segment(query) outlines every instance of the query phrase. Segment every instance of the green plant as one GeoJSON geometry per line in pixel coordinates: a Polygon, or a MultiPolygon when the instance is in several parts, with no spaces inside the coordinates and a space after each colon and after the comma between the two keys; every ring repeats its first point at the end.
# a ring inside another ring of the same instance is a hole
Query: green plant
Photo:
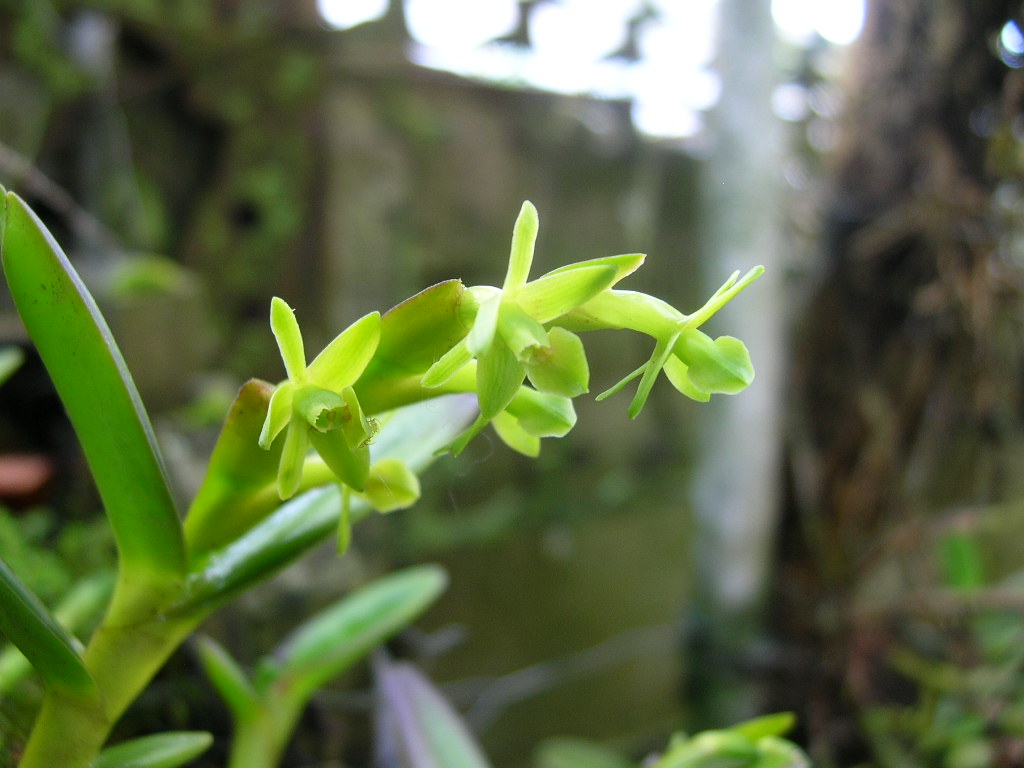
{"type": "MultiPolygon", "coordinates": [[[[565,435],[576,421],[572,400],[589,389],[589,370],[579,331],[630,328],[656,340],[651,359],[597,399],[607,397],[640,378],[629,412],[638,415],[662,369],[681,393],[699,401],[744,389],[754,377],[745,345],[733,337],[710,338],[698,327],[761,274],[733,275],[699,311],[688,315],[647,294],[613,289],[645,259],[635,253],[583,261],[528,280],[538,223],[534,207],[526,202],[515,224],[509,268],[501,288],[446,281],[424,290],[383,315],[374,312],[353,323],[308,364],[295,314],[280,298],[272,301],[271,322],[288,377],[276,387],[256,379],[242,386],[226,418],[203,483],[181,522],[170,493],[151,425],[113,338],[88,291],[41,222],[17,195],[5,192],[0,228],[3,267],[14,302],[68,412],[96,482],[119,556],[114,588],[103,620],[83,647],[6,565],[0,565],[0,628],[33,664],[47,691],[21,758],[21,768],[149,765],[174,766],[188,761],[210,741],[205,734],[165,734],[102,750],[112,726],[173,651],[211,612],[337,530],[344,550],[351,526],[371,513],[410,506],[419,495],[417,474],[440,452],[457,453],[489,423],[511,448],[535,456],[544,437],[565,435]]],[[[204,645],[203,660],[237,720],[241,753],[233,765],[273,764],[311,690],[411,620],[437,594],[438,576],[421,573],[405,601],[371,600],[355,613],[344,605],[317,618],[284,648],[283,662],[265,667],[252,681],[214,644],[204,645]],[[341,654],[320,670],[309,665],[313,647],[319,655],[341,654]]],[[[398,674],[427,713],[437,710],[435,699],[398,674]]]]}

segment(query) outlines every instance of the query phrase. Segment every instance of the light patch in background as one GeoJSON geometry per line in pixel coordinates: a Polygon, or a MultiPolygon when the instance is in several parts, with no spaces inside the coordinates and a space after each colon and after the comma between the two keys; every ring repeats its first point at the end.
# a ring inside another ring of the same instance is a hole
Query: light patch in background
{"type": "Polygon", "coordinates": [[[385,14],[388,4],[388,0],[317,0],[317,9],[322,18],[327,25],[335,29],[347,29],[362,23],[378,19],[385,14]]]}
{"type": "MultiPolygon", "coordinates": [[[[715,53],[718,0],[649,0],[656,17],[645,21],[637,32],[638,61],[618,56],[626,41],[627,23],[641,10],[644,0],[551,0],[536,6],[530,18],[531,48],[492,41],[512,33],[518,20],[518,0],[405,0],[406,21],[413,40],[409,59],[423,66],[513,87],[530,87],[558,93],[630,100],[636,129],[651,137],[686,139],[699,133],[703,126],[702,112],[715,106],[721,83],[711,66],[715,53]]],[[[865,0],[772,0],[772,14],[781,38],[805,46],[819,37],[836,45],[846,45],[858,37],[864,22],[865,0]]],[[[341,30],[382,16],[387,7],[387,0],[316,0],[325,22],[341,30]]]]}
{"type": "Polygon", "coordinates": [[[853,42],[859,35],[863,26],[865,11],[865,0],[772,0],[772,15],[781,36],[793,43],[806,45],[818,36],[835,45],[846,45],[853,42]]]}
{"type": "Polygon", "coordinates": [[[518,18],[518,3],[514,0],[406,0],[405,5],[406,22],[410,33],[417,42],[425,46],[458,50],[466,50],[481,46],[496,38],[511,32],[518,18]]]}

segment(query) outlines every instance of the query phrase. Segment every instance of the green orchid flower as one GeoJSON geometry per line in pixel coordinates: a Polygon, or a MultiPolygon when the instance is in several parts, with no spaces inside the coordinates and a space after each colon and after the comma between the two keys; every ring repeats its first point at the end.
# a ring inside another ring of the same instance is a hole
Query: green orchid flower
{"type": "Polygon", "coordinates": [[[364,413],[352,386],[372,359],[380,339],[380,314],[376,312],[364,316],[336,337],[307,367],[302,337],[293,310],[280,298],[274,297],[271,306],[271,326],[279,347],[288,377],[273,392],[259,439],[260,448],[268,449],[281,432],[286,431],[278,472],[278,493],[283,500],[289,498],[299,489],[304,464],[311,445],[341,482],[357,491],[365,490],[370,468],[369,444],[376,431],[375,422],[364,413]]]}
{"type": "Polygon", "coordinates": [[[527,200],[523,205],[514,227],[509,265],[502,287],[476,286],[466,290],[467,311],[476,312],[468,335],[433,364],[420,380],[425,388],[439,388],[475,361],[475,385],[481,416],[451,448],[455,454],[493,419],[500,436],[516,449],[535,455],[537,438],[555,433],[548,429],[524,433],[518,417],[505,413],[527,379],[536,391],[558,399],[557,411],[571,410],[570,399],[589,391],[589,368],[581,339],[568,328],[551,326],[552,321],[580,307],[638,268],[644,262],[643,254],[629,254],[585,261],[552,271],[533,281],[528,281],[539,225],[536,208],[527,200]]]}
{"type": "Polygon", "coordinates": [[[740,278],[737,271],[696,313],[685,315],[660,299],[639,292],[608,290],[555,322],[576,330],[604,328],[628,328],[651,335],[657,343],[650,359],[596,399],[602,400],[618,392],[634,379],[641,379],[627,413],[634,419],[641,411],[659,374],[663,370],[675,388],[692,399],[706,403],[714,393],[735,394],[743,390],[753,381],[754,371],[747,349],[741,340],[728,336],[713,339],[697,329],[764,272],[759,265],[740,278]]]}

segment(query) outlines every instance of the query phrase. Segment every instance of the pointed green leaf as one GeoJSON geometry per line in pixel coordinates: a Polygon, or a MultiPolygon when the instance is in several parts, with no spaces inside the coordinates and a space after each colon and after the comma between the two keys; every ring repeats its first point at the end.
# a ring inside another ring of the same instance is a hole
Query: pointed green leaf
{"type": "Polygon", "coordinates": [[[377,311],[363,316],[335,338],[314,360],[309,366],[307,373],[310,382],[331,390],[339,391],[355,382],[363,372],[376,352],[381,337],[381,316],[377,311]]]}
{"type": "Polygon", "coordinates": [[[762,738],[770,736],[775,737],[783,736],[794,728],[796,724],[796,715],[791,712],[781,712],[757,717],[732,726],[728,729],[752,741],[757,741],[762,738]]]}
{"type": "MultiPolygon", "coordinates": [[[[272,392],[276,398],[280,388],[276,390],[267,381],[251,380],[242,386],[227,416],[208,464],[206,475],[187,514],[184,526],[189,555],[193,559],[212,548],[223,545],[240,535],[272,510],[268,507],[253,504],[259,494],[276,482],[283,441],[279,441],[269,451],[255,447],[272,392]]],[[[269,501],[275,505],[280,501],[275,491],[269,501]]],[[[285,416],[290,419],[291,402],[289,396],[285,416]]]]}
{"type": "Polygon", "coordinates": [[[504,343],[495,343],[478,359],[477,370],[477,393],[480,405],[481,414],[485,419],[489,419],[506,408],[524,381],[525,375],[525,365],[517,360],[513,354],[504,343]]]}
{"type": "Polygon", "coordinates": [[[425,565],[406,569],[380,579],[344,598],[303,625],[288,637],[274,652],[278,679],[288,679],[288,696],[294,700],[304,701],[327,682],[343,672],[389,638],[409,625],[437,599],[447,586],[447,574],[438,566],[425,565]]]}
{"type": "Polygon", "coordinates": [[[535,388],[543,392],[571,398],[586,393],[589,387],[589,369],[583,344],[578,336],[562,328],[554,327],[548,333],[550,346],[537,351],[527,366],[527,375],[535,388]]]}
{"type": "Polygon", "coordinates": [[[536,209],[530,201],[524,201],[514,226],[509,264],[502,290],[513,296],[526,283],[532,264],[536,239],[539,227],[539,221],[536,209]]]}
{"type": "Polygon", "coordinates": [[[62,251],[32,211],[12,192],[5,196],[5,216],[0,250],[10,292],[28,332],[48,370],[78,436],[111,523],[120,556],[122,583],[132,589],[163,588],[175,584],[184,572],[185,557],[181,527],[149,420],[114,340],[95,303],[62,251]]]}
{"type": "Polygon", "coordinates": [[[419,378],[439,359],[466,337],[477,311],[477,300],[458,280],[449,280],[426,289],[388,311],[381,319],[381,335],[376,354],[355,386],[366,409],[371,413],[379,413],[402,404],[394,401],[396,396],[406,396],[405,404],[437,393],[423,391],[419,378]]]}
{"type": "Polygon", "coordinates": [[[541,323],[548,323],[581,306],[615,283],[616,270],[610,266],[590,266],[547,275],[527,284],[518,294],[516,301],[524,311],[541,323]]]}
{"type": "Polygon", "coordinates": [[[540,746],[537,753],[537,768],[635,768],[635,764],[610,749],[582,739],[558,737],[545,740],[540,746]]]}
{"type": "Polygon", "coordinates": [[[421,490],[419,479],[403,461],[393,458],[384,458],[374,464],[371,468],[364,493],[371,505],[376,511],[384,513],[410,507],[420,498],[421,490]]]}
{"type": "Polygon", "coordinates": [[[365,444],[361,447],[352,450],[343,431],[320,433],[314,431],[309,433],[309,439],[316,451],[339,480],[354,490],[361,491],[365,489],[370,467],[370,453],[369,446],[365,444]]]}
{"type": "Polygon", "coordinates": [[[489,764],[467,727],[452,707],[430,681],[412,665],[382,660],[376,665],[378,708],[383,726],[388,730],[380,737],[389,745],[395,759],[394,765],[404,768],[489,768],[489,764]]]}
{"type": "Polygon", "coordinates": [[[208,749],[214,741],[212,735],[205,732],[170,732],[139,738],[104,750],[92,764],[91,768],[178,768],[192,761],[208,749]]]}
{"type": "Polygon", "coordinates": [[[469,363],[473,358],[464,339],[455,345],[432,365],[423,376],[421,382],[422,386],[426,388],[435,388],[448,382],[456,372],[469,363]]]}
{"type": "Polygon", "coordinates": [[[95,684],[78,651],[78,644],[51,615],[34,594],[25,586],[4,561],[0,558],[0,630],[29,660],[47,684],[55,689],[78,695],[88,694],[96,695],[95,684]]]}
{"type": "Polygon", "coordinates": [[[271,303],[271,327],[279,348],[288,378],[297,383],[304,383],[306,379],[306,362],[302,336],[292,308],[285,301],[275,296],[271,303]]]}
{"type": "Polygon", "coordinates": [[[517,452],[530,457],[538,457],[540,452],[540,438],[528,432],[520,426],[518,420],[506,411],[496,415],[491,423],[498,435],[504,443],[517,452]]]}
{"type": "Polygon", "coordinates": [[[197,644],[200,660],[207,677],[231,711],[236,722],[251,716],[260,706],[260,697],[247,676],[240,666],[222,646],[210,637],[199,637],[197,644]]]}

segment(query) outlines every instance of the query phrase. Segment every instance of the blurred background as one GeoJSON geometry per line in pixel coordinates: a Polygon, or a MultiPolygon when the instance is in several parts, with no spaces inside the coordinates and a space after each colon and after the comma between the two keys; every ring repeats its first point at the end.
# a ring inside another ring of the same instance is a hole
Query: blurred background
{"type": "MultiPolygon", "coordinates": [[[[101,301],[149,408],[183,501],[195,488],[229,400],[246,378],[283,376],[266,318],[273,294],[296,306],[309,349],[318,349],[352,320],[445,278],[495,285],[503,276],[512,224],[523,199],[535,202],[542,218],[534,274],[572,261],[640,250],[650,257],[627,287],[653,292],[685,311],[695,309],[734,270],[765,263],[769,272],[708,326],[746,341],[759,376],[748,392],[701,407],[660,386],[635,424],[626,417],[626,397],[578,402],[579,426],[531,462],[487,436],[430,469],[419,506],[360,526],[352,552],[339,561],[328,547],[213,619],[206,628],[243,660],[254,660],[302,620],[355,584],[408,562],[440,561],[453,575],[447,596],[402,643],[467,716],[497,768],[543,768],[535,749],[551,736],[585,736],[638,758],[662,746],[672,730],[722,726],[768,710],[797,711],[800,740],[821,766],[1008,766],[1024,764],[1024,424],[1021,358],[1024,161],[1024,6],[1006,0],[323,0],[0,0],[0,180],[42,214],[101,301]]],[[[112,557],[83,462],[45,373],[30,356],[0,396],[0,553],[47,598],[112,557]]],[[[366,765],[367,679],[357,674],[317,698],[287,765],[366,765]]],[[[229,725],[186,646],[124,722],[123,732],[229,725]]],[[[596,393],[648,358],[644,339],[588,337],[596,393]]],[[[27,344],[8,299],[0,301],[0,341],[27,344]]],[[[15,702],[0,703],[0,728],[25,728],[15,702]]]]}

